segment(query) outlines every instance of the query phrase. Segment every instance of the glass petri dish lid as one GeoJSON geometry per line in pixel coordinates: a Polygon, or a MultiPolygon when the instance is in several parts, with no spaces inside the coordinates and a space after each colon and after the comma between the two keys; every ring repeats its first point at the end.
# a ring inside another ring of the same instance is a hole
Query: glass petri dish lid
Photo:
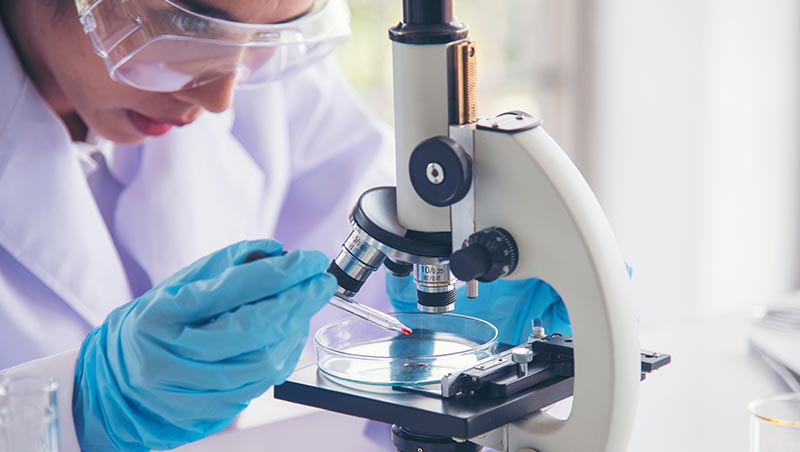
{"type": "Polygon", "coordinates": [[[415,386],[439,382],[444,375],[470,366],[492,355],[495,351],[498,332],[494,325],[478,318],[452,314],[395,313],[394,315],[414,332],[408,336],[379,328],[355,317],[334,322],[319,329],[315,335],[315,343],[318,368],[327,375],[355,383],[390,386],[415,386]]]}

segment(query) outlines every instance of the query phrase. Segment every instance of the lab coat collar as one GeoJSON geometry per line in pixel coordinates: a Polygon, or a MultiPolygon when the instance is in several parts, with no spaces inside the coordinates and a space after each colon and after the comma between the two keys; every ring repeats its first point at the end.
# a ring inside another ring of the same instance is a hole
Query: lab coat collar
{"type": "Polygon", "coordinates": [[[25,74],[7,37],[0,26],[0,121],[0,245],[92,325],[100,324],[110,310],[131,298],[131,293],[122,264],[72,148],[73,144],[64,125],[41,97],[25,74]]]}

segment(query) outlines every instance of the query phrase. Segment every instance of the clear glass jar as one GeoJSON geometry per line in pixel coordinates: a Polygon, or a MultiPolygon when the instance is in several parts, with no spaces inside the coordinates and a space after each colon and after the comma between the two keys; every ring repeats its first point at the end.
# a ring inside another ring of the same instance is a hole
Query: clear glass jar
{"type": "Polygon", "coordinates": [[[751,402],[749,408],[751,415],[751,452],[800,452],[800,394],[786,394],[751,402]]]}
{"type": "Polygon", "coordinates": [[[48,378],[39,376],[15,376],[0,379],[0,452],[24,451],[29,452],[58,452],[59,448],[58,438],[57,399],[57,384],[48,378]]]}

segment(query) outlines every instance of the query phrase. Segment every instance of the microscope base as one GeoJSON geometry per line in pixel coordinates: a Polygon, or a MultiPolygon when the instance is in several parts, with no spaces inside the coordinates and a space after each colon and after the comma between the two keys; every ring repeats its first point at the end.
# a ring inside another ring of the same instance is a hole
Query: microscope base
{"type": "Polygon", "coordinates": [[[479,452],[483,447],[477,444],[467,441],[456,441],[450,438],[417,434],[409,431],[405,428],[400,426],[394,425],[392,428],[392,441],[398,452],[417,452],[421,450],[427,452],[479,452]]]}

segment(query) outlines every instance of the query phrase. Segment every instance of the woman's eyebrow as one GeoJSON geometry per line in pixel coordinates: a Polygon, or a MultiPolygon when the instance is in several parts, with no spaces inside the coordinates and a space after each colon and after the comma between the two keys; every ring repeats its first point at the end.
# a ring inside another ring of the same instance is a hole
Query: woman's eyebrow
{"type": "Polygon", "coordinates": [[[178,0],[177,3],[189,10],[196,13],[230,21],[239,21],[232,16],[229,12],[222,9],[205,4],[197,0],[178,0]]]}
{"type": "MultiPolygon", "coordinates": [[[[202,0],[172,0],[176,3],[190,11],[207,16],[234,22],[246,23],[248,21],[235,18],[231,13],[223,9],[203,3],[202,0]]],[[[281,20],[273,22],[268,22],[271,24],[278,24],[290,22],[304,16],[313,10],[314,2],[311,2],[311,5],[303,11],[281,20]]]]}
{"type": "Polygon", "coordinates": [[[279,24],[291,22],[300,18],[306,15],[314,9],[314,7],[315,1],[310,3],[312,4],[308,7],[308,8],[301,12],[276,23],[279,24]]]}

